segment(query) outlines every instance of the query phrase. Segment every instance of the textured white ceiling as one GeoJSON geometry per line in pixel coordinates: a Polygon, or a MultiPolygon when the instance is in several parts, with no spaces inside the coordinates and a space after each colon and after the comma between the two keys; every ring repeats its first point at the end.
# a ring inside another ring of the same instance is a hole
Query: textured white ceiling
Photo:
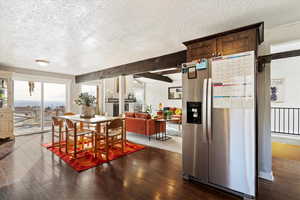
{"type": "Polygon", "coordinates": [[[24,1],[16,0],[0,0],[0,64],[18,67],[70,74],[76,75],[152,57],[170,53],[184,49],[182,42],[188,40],[223,31],[261,21],[265,21],[267,28],[300,20],[300,14],[299,10],[300,4],[299,0],[211,0],[112,0],[28,0],[24,1]],[[34,62],[35,59],[48,59],[51,63],[46,67],[41,67],[34,62]]]}
{"type": "Polygon", "coordinates": [[[271,53],[277,53],[287,51],[295,50],[300,49],[300,40],[292,40],[292,41],[276,44],[271,45],[271,53]]]}

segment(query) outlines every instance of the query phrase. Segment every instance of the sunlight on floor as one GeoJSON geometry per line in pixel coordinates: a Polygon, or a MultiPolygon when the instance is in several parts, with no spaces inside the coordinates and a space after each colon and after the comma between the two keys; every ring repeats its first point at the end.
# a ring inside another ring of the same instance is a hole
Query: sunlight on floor
{"type": "Polygon", "coordinates": [[[276,142],[272,142],[272,153],[273,157],[282,158],[290,160],[293,160],[300,161],[300,146],[287,144],[276,142]]]}
{"type": "Polygon", "coordinates": [[[127,133],[127,139],[132,142],[144,145],[158,148],[178,153],[182,153],[182,138],[177,136],[173,136],[167,135],[172,138],[171,139],[164,141],[160,141],[155,139],[155,136],[152,137],[150,141],[149,142],[149,138],[146,136],[133,133],[127,133]]]}

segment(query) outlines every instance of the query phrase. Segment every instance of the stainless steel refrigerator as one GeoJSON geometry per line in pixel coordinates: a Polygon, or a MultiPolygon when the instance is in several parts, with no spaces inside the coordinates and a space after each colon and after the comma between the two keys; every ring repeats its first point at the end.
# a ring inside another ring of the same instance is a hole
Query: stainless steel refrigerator
{"type": "Polygon", "coordinates": [[[192,179],[247,198],[251,198],[255,197],[256,191],[256,153],[255,104],[256,100],[255,89],[255,55],[253,51],[232,55],[213,58],[208,60],[204,59],[200,61],[183,64],[182,71],[183,97],[183,175],[185,179],[192,179]]]}

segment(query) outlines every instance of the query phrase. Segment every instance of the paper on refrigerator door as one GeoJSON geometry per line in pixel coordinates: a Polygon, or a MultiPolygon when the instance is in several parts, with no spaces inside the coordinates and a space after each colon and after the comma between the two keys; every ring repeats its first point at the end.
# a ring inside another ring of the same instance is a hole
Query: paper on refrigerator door
{"type": "Polygon", "coordinates": [[[250,51],[252,52],[248,52],[215,58],[212,59],[212,75],[213,97],[213,108],[254,108],[254,94],[255,66],[254,51],[250,51]]]}

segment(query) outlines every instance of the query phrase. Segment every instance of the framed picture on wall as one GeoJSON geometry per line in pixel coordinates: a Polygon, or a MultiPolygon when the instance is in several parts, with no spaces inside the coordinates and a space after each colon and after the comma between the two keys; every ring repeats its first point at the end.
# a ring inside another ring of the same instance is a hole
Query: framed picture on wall
{"type": "Polygon", "coordinates": [[[192,66],[194,67],[189,67],[188,70],[188,79],[196,79],[197,77],[197,75],[196,66],[192,66]]]}
{"type": "Polygon", "coordinates": [[[270,90],[271,94],[270,93],[271,98],[271,102],[276,103],[282,103],[284,102],[285,88],[285,82],[283,78],[278,78],[280,79],[272,79],[271,82],[271,86],[270,90]]]}
{"type": "Polygon", "coordinates": [[[182,87],[178,87],[180,86],[176,87],[169,87],[168,90],[168,99],[173,100],[177,100],[175,99],[179,100],[177,99],[182,99],[182,87]]]}

